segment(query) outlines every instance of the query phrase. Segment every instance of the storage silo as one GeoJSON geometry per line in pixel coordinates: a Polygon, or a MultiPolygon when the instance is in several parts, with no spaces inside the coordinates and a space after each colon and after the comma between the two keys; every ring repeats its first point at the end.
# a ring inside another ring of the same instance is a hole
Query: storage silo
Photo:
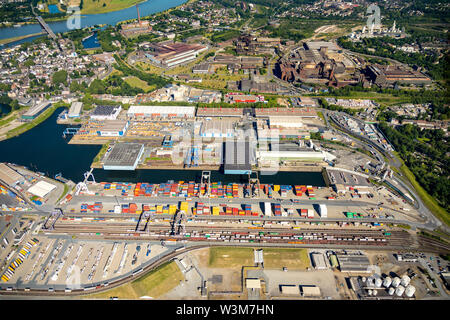
{"type": "Polygon", "coordinates": [[[366,283],[367,279],[366,277],[362,277],[362,282],[365,283],[366,283]]]}
{"type": "Polygon", "coordinates": [[[387,288],[389,288],[390,284],[391,286],[392,280],[389,276],[385,278],[383,282],[383,286],[387,288]]]}
{"type": "Polygon", "coordinates": [[[374,280],[375,280],[373,276],[369,276],[367,279],[366,284],[367,287],[373,287],[374,285],[374,280]]]}
{"type": "Polygon", "coordinates": [[[401,296],[402,296],[405,290],[405,288],[401,285],[400,285],[396,288],[395,293],[396,295],[400,297],[401,296]]]}
{"type": "Polygon", "coordinates": [[[375,281],[375,287],[380,288],[382,284],[382,282],[383,282],[381,278],[377,278],[375,281]]]}
{"type": "Polygon", "coordinates": [[[399,277],[395,277],[392,282],[392,286],[395,288],[397,288],[399,285],[401,281],[399,277]]]}
{"type": "Polygon", "coordinates": [[[370,289],[368,291],[368,295],[371,296],[373,291],[370,289]]]}
{"type": "Polygon", "coordinates": [[[393,287],[389,288],[388,293],[388,294],[392,296],[394,294],[395,290],[393,287]]]}
{"type": "Polygon", "coordinates": [[[411,298],[414,294],[416,289],[415,288],[414,286],[410,285],[408,285],[405,290],[405,292],[406,296],[411,298]]]}
{"type": "Polygon", "coordinates": [[[378,294],[378,290],[373,290],[373,296],[376,296],[378,294]]]}
{"type": "Polygon", "coordinates": [[[401,278],[401,285],[405,287],[406,287],[409,285],[411,278],[410,280],[409,276],[405,275],[401,278]]]}

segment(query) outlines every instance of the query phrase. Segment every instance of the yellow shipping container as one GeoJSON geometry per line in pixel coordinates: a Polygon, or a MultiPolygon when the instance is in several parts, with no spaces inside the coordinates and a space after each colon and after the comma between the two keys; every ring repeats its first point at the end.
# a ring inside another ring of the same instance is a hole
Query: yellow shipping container
{"type": "Polygon", "coordinates": [[[219,209],[220,211],[219,207],[213,207],[212,210],[213,215],[219,215],[219,209]]]}
{"type": "Polygon", "coordinates": [[[156,208],[156,213],[160,214],[161,212],[162,214],[162,210],[163,206],[162,205],[158,205],[156,208]]]}
{"type": "Polygon", "coordinates": [[[169,214],[169,210],[167,209],[163,209],[162,213],[165,214],[169,214]]]}
{"type": "Polygon", "coordinates": [[[274,189],[273,190],[274,192],[278,192],[280,189],[280,185],[274,185],[274,189]]]}

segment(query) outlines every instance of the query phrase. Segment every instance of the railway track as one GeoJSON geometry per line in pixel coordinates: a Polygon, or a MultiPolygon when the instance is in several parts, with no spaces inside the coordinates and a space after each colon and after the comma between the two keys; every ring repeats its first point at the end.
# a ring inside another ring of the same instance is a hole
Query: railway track
{"type": "Polygon", "coordinates": [[[313,229],[285,228],[258,228],[252,227],[244,228],[220,226],[186,226],[186,235],[173,235],[169,225],[150,225],[145,232],[136,232],[135,224],[129,223],[107,223],[103,222],[95,223],[89,222],[68,224],[60,222],[56,225],[54,230],[50,230],[46,233],[56,233],[77,234],[81,236],[93,237],[97,239],[126,239],[180,241],[185,240],[191,242],[218,242],[231,243],[235,242],[244,243],[265,243],[319,245],[375,246],[408,248],[412,245],[413,241],[410,235],[404,231],[392,231],[388,237],[382,230],[348,229],[338,229],[317,228],[313,229]]]}

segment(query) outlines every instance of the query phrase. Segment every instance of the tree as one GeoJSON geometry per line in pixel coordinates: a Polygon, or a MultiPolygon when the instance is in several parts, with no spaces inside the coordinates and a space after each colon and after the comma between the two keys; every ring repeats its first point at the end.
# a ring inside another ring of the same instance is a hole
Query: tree
{"type": "Polygon", "coordinates": [[[52,83],[56,86],[57,86],[62,83],[65,85],[67,85],[67,77],[68,75],[66,70],[61,70],[54,72],[52,78],[52,83]]]}

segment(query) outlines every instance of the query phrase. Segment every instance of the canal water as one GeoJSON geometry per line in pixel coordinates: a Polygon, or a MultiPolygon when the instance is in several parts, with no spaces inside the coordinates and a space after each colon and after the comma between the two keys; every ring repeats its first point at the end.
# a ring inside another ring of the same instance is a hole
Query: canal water
{"type": "Polygon", "coordinates": [[[0,118],[6,115],[11,111],[11,107],[9,105],[3,104],[0,103],[0,118]]]}
{"type": "MultiPolygon", "coordinates": [[[[114,25],[121,21],[137,18],[136,6],[133,6],[128,8],[117,11],[99,14],[81,15],[81,28],[97,25],[104,24],[114,25]]],[[[149,0],[139,4],[140,17],[143,17],[178,6],[186,2],[186,0],[149,0]]],[[[13,27],[5,28],[0,28],[0,39],[16,37],[41,32],[41,28],[39,24],[30,24],[28,25],[24,25],[18,28],[13,27]]],[[[49,22],[48,24],[55,34],[57,33],[69,31],[66,20],[61,21],[49,22]]],[[[37,37],[31,37],[33,38],[24,39],[19,42],[12,43],[9,46],[32,40],[37,37]]]]}
{"type": "MultiPolygon", "coordinates": [[[[90,170],[90,164],[102,147],[98,145],[68,145],[68,139],[62,138],[62,133],[67,126],[56,124],[57,117],[65,108],[58,108],[52,116],[34,128],[17,137],[6,140],[0,142],[0,162],[9,162],[25,166],[33,170],[45,173],[48,176],[53,178],[55,174],[62,173],[63,177],[76,182],[83,180],[83,173],[90,170]]],[[[92,172],[97,182],[140,182],[161,183],[169,180],[180,181],[199,181],[201,174],[201,170],[147,170],[125,171],[109,171],[101,169],[96,169],[92,172]]],[[[321,172],[280,172],[274,175],[260,175],[260,183],[271,183],[278,184],[326,186],[321,172]]],[[[223,184],[231,182],[248,182],[248,176],[242,175],[226,175],[217,171],[211,171],[211,182],[221,181],[223,184]]]]}

